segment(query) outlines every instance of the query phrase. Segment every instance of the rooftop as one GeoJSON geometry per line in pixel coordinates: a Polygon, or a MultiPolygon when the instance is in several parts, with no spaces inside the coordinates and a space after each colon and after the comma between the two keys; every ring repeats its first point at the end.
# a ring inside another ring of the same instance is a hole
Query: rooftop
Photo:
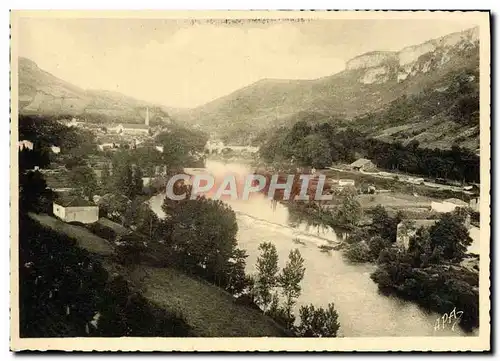
{"type": "Polygon", "coordinates": [[[351,164],[351,167],[360,167],[370,163],[371,161],[371,160],[363,158],[360,158],[351,164]]]}
{"type": "Polygon", "coordinates": [[[82,198],[78,196],[74,196],[60,194],[58,197],[54,202],[56,204],[60,205],[64,207],[87,207],[92,206],[97,207],[95,204],[82,198]]]}
{"type": "Polygon", "coordinates": [[[443,201],[446,202],[454,204],[458,206],[466,206],[469,204],[464,201],[456,198],[450,198],[443,201]]]}
{"type": "Polygon", "coordinates": [[[126,129],[141,129],[148,130],[149,128],[149,126],[145,124],[122,124],[123,128],[126,129]]]}

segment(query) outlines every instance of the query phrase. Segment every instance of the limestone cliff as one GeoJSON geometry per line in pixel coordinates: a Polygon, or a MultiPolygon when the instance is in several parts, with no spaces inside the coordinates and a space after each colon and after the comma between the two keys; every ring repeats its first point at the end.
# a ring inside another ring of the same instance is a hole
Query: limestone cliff
{"type": "Polygon", "coordinates": [[[421,44],[407,47],[397,52],[383,51],[371,52],[357,56],[346,63],[346,70],[355,70],[360,71],[359,82],[364,84],[381,83],[393,80],[400,82],[419,73],[426,73],[442,66],[453,59],[455,55],[471,50],[479,46],[479,28],[472,28],[465,31],[451,34],[440,38],[431,40],[421,44]]]}

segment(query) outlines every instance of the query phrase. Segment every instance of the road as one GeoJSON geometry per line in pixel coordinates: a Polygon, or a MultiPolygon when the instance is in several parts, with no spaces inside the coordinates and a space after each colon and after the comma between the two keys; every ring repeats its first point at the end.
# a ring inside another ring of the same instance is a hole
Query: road
{"type": "MultiPolygon", "coordinates": [[[[468,195],[472,195],[474,193],[467,191],[465,191],[462,187],[449,185],[445,185],[431,182],[424,181],[424,182],[415,185],[424,185],[428,187],[437,189],[442,190],[448,190],[456,192],[460,192],[468,195]]],[[[394,179],[395,176],[401,176],[402,174],[386,172],[378,173],[367,172],[360,169],[360,173],[371,176],[379,178],[388,179],[394,179]]],[[[328,167],[328,169],[352,174],[358,172],[343,169],[334,167],[328,167]]],[[[408,180],[399,180],[402,182],[409,184],[416,184],[408,180]]]]}

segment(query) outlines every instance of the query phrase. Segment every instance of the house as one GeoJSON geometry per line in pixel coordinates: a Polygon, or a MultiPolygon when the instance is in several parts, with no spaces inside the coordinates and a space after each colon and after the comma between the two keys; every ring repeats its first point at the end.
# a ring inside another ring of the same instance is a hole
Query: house
{"type": "Polygon", "coordinates": [[[119,134],[124,135],[149,135],[150,130],[149,119],[149,110],[147,107],[146,111],[145,122],[141,124],[120,124],[108,127],[107,129],[109,133],[110,132],[119,134]]]}
{"type": "Polygon", "coordinates": [[[431,209],[439,213],[446,213],[454,211],[455,209],[460,207],[465,208],[469,206],[469,204],[459,199],[455,198],[451,198],[444,200],[441,202],[431,202],[431,209]]]}
{"type": "Polygon", "coordinates": [[[59,196],[59,198],[53,202],[53,212],[55,216],[66,222],[79,222],[87,224],[96,222],[99,218],[99,209],[97,205],[78,196],[69,196],[59,196]]]}
{"type": "Polygon", "coordinates": [[[60,147],[55,146],[51,146],[50,148],[53,153],[58,154],[59,154],[61,150],[60,147]]]}
{"type": "Polygon", "coordinates": [[[137,134],[148,135],[149,133],[149,125],[143,124],[123,124],[125,125],[121,125],[122,129],[122,134],[133,135],[139,135],[137,134]]]}
{"type": "Polygon", "coordinates": [[[119,125],[111,126],[107,128],[108,132],[123,135],[148,135],[149,133],[149,126],[148,126],[144,124],[117,124],[119,125]]]}
{"type": "Polygon", "coordinates": [[[405,220],[399,223],[397,227],[396,245],[404,249],[408,249],[410,239],[416,235],[418,229],[422,228],[427,229],[433,226],[438,220],[418,220],[412,219],[414,220],[405,220]]]}
{"type": "Polygon", "coordinates": [[[463,189],[465,192],[466,193],[474,195],[479,195],[480,193],[480,186],[476,184],[470,184],[472,185],[467,185],[463,187],[463,189]]]}
{"type": "Polygon", "coordinates": [[[348,166],[353,170],[360,171],[366,171],[375,170],[376,168],[375,164],[370,160],[364,158],[360,158],[348,166]]]}
{"type": "Polygon", "coordinates": [[[164,151],[164,146],[155,146],[155,149],[161,153],[165,152],[164,151]]]}
{"type": "Polygon", "coordinates": [[[414,184],[424,184],[425,182],[424,178],[418,178],[412,177],[408,177],[406,181],[409,183],[414,184]]]}
{"type": "Polygon", "coordinates": [[[114,143],[106,143],[102,144],[98,144],[97,146],[100,151],[109,150],[120,147],[120,144],[114,143]]]}
{"type": "Polygon", "coordinates": [[[33,150],[33,143],[31,141],[25,140],[23,140],[18,142],[18,146],[20,151],[25,150],[23,149],[33,150]]]}
{"type": "Polygon", "coordinates": [[[225,147],[223,142],[221,141],[212,140],[208,140],[205,146],[205,150],[210,154],[214,153],[218,154],[221,153],[222,149],[225,147]]]}
{"type": "Polygon", "coordinates": [[[338,181],[338,185],[341,187],[351,186],[354,187],[355,185],[355,181],[351,179],[341,179],[338,181]]]}

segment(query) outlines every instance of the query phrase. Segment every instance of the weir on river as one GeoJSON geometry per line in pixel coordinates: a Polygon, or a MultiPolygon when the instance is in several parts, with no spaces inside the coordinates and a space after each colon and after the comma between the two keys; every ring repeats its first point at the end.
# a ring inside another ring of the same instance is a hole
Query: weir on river
{"type": "MultiPolygon", "coordinates": [[[[280,267],[284,266],[290,250],[298,248],[305,261],[306,272],[302,284],[302,293],[298,300],[296,312],[301,305],[312,303],[316,306],[325,306],[332,301],[339,314],[340,329],[339,336],[358,336],[371,337],[394,336],[459,336],[464,334],[459,328],[440,330],[435,330],[436,319],[441,315],[425,311],[412,302],[404,301],[392,296],[386,296],[379,293],[377,285],[369,278],[376,266],[369,264],[351,264],[344,260],[340,251],[321,252],[319,246],[338,242],[339,238],[333,229],[326,227],[319,228],[309,227],[305,224],[290,225],[288,209],[278,202],[274,208],[270,200],[261,194],[246,200],[223,200],[235,210],[239,229],[237,237],[239,246],[248,253],[246,272],[251,273],[256,272],[255,264],[259,253],[258,247],[261,242],[270,241],[276,246],[279,256],[280,267]],[[297,237],[301,242],[293,242],[297,237]]],[[[247,165],[232,163],[225,164],[214,161],[207,161],[206,170],[215,176],[223,176],[229,173],[236,173],[244,176],[252,172],[247,165]]],[[[151,199],[150,203],[154,211],[162,217],[161,205],[165,194],[159,194],[151,199]]]]}

